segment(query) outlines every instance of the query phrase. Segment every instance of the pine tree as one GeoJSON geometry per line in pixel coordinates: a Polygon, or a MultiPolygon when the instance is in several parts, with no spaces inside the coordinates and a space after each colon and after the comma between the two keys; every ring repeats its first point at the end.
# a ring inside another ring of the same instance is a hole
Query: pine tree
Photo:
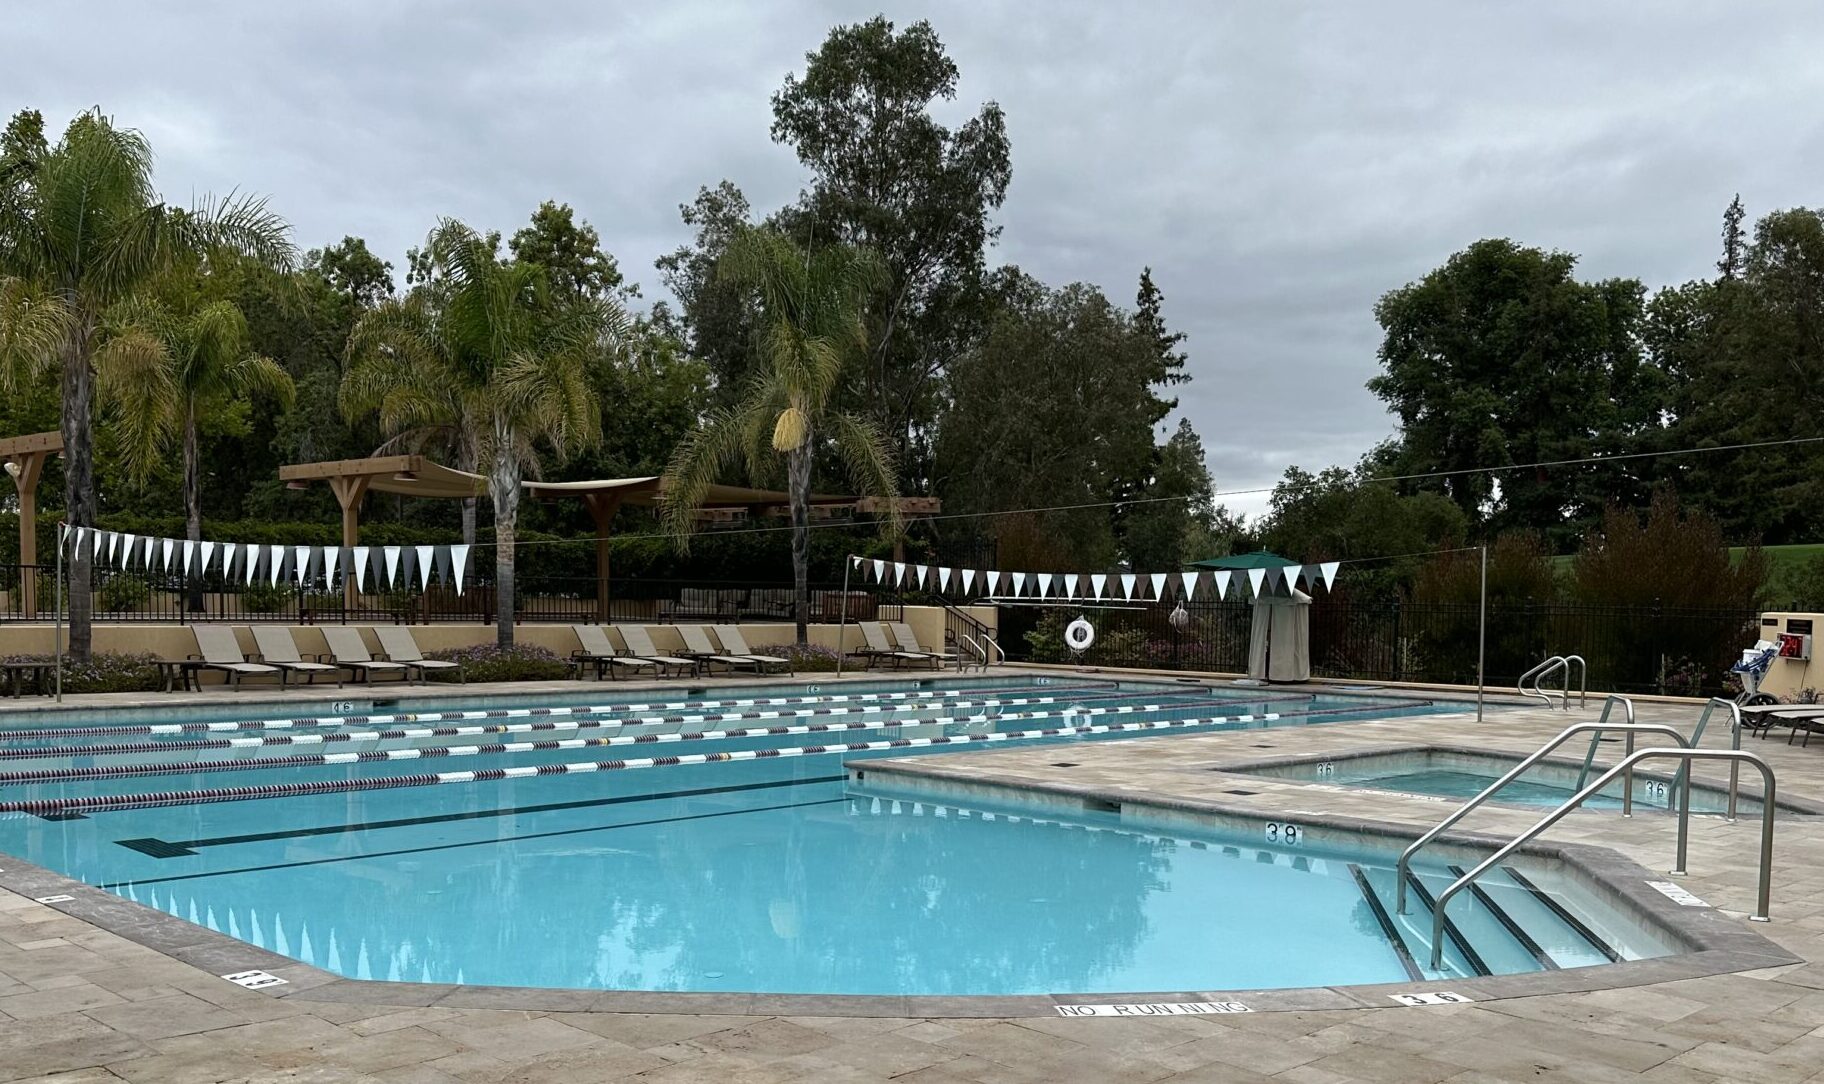
{"type": "Polygon", "coordinates": [[[1745,239],[1742,223],[1745,217],[1745,210],[1738,192],[1725,211],[1723,233],[1723,255],[1716,265],[1722,281],[1734,281],[1738,279],[1743,268],[1745,239]]]}
{"type": "MultiPolygon", "coordinates": [[[[1186,382],[1192,378],[1185,370],[1187,355],[1177,347],[1187,338],[1184,333],[1169,330],[1164,322],[1162,312],[1162,293],[1152,280],[1150,267],[1145,267],[1140,278],[1136,302],[1135,322],[1138,328],[1155,346],[1158,368],[1151,381],[1154,386],[1170,386],[1186,382]]],[[[1158,398],[1158,414],[1152,421],[1156,423],[1178,405],[1176,398],[1168,399],[1158,398]]]]}

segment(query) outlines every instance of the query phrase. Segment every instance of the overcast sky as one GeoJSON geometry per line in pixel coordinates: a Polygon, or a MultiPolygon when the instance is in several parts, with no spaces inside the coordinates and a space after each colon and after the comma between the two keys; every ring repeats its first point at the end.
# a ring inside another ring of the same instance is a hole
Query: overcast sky
{"type": "MultiPolygon", "coordinates": [[[[1143,3],[921,3],[883,9],[899,24],[930,18],[963,73],[955,118],[993,98],[1006,112],[1015,166],[994,261],[1014,262],[1050,283],[1089,280],[1129,304],[1141,266],[1152,265],[1173,325],[1187,332],[1194,382],[1181,392],[1222,490],[1267,486],[1289,465],[1349,464],[1393,427],[1363,383],[1376,372],[1373,302],[1481,236],[1501,236],[1579,253],[1584,276],[1636,275],[1653,286],[1712,273],[1722,207],[1739,190],[1755,219],[1771,208],[1824,202],[1818,102],[1824,99],[1824,11],[1815,3],[1529,3],[1143,3]]],[[[39,107],[54,128],[94,104],[153,139],[161,190],[174,200],[238,187],[269,195],[308,248],[354,233],[396,264],[440,214],[511,232],[543,198],[571,202],[650,298],[662,296],[651,261],[687,239],[676,209],[701,186],[728,177],[764,212],[790,200],[807,179],[790,151],[769,141],[769,96],[832,26],[882,12],[879,3],[409,3],[31,4],[8,0],[0,14],[0,107],[39,107]]],[[[1262,499],[1241,494],[1227,503],[1252,512],[1262,499]]]]}

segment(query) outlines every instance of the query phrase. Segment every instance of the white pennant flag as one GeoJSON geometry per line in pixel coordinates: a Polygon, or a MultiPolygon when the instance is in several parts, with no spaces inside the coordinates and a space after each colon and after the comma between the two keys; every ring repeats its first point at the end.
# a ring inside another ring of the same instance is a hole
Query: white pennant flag
{"type": "Polygon", "coordinates": [[[245,566],[244,573],[246,585],[251,586],[257,573],[259,553],[259,547],[255,544],[246,544],[245,549],[245,566]]]}
{"type": "Polygon", "coordinates": [[[166,572],[170,571],[172,566],[173,558],[176,548],[172,539],[166,538],[161,540],[163,553],[163,567],[166,572]]]}
{"type": "Polygon", "coordinates": [[[191,573],[197,543],[186,539],[181,544],[181,571],[187,575],[191,573]]]}
{"type": "Polygon", "coordinates": [[[1014,597],[1018,597],[1022,595],[1024,589],[1026,574],[1022,572],[1009,573],[1012,579],[1014,597]]]}
{"type": "Polygon", "coordinates": [[[877,559],[872,562],[874,578],[877,583],[884,582],[886,561],[877,559]]]}
{"type": "Polygon", "coordinates": [[[949,567],[945,566],[940,566],[938,570],[939,588],[939,592],[948,593],[949,585],[953,570],[949,567]]]}
{"type": "Polygon", "coordinates": [[[201,556],[201,561],[198,574],[206,574],[212,562],[216,546],[215,542],[204,541],[199,544],[201,556]]]}
{"type": "Polygon", "coordinates": [[[1063,577],[1066,597],[1073,599],[1079,597],[1079,588],[1080,576],[1077,574],[1067,574],[1063,577]]]}
{"type": "Polygon", "coordinates": [[[269,547],[270,566],[269,571],[271,586],[276,588],[280,576],[285,554],[285,546],[272,543],[269,547]]]}
{"type": "Polygon", "coordinates": [[[855,555],[851,555],[851,568],[855,570],[860,570],[863,564],[863,558],[855,555]]]}
{"type": "Polygon", "coordinates": [[[985,573],[988,589],[988,593],[992,598],[998,589],[1001,573],[997,570],[990,570],[985,573]]]}
{"type": "Polygon", "coordinates": [[[466,544],[451,545],[451,551],[454,586],[457,594],[461,596],[464,586],[464,579],[471,546],[466,544]]]}
{"type": "Polygon", "coordinates": [[[1104,590],[1108,577],[1104,574],[1092,574],[1090,578],[1091,585],[1094,598],[1098,601],[1102,599],[1104,590]]]}
{"type": "Polygon", "coordinates": [[[1165,599],[1166,584],[1168,576],[1164,573],[1149,574],[1154,599],[1160,601],[1165,599]]]}
{"type": "Polygon", "coordinates": [[[1137,574],[1122,574],[1120,578],[1124,599],[1131,600],[1137,583],[1137,574]]]}
{"type": "Polygon", "coordinates": [[[337,575],[340,557],[340,547],[330,546],[324,548],[325,576],[326,584],[333,590],[337,588],[337,575]]]}
{"type": "Polygon", "coordinates": [[[114,563],[119,547],[120,535],[117,533],[109,533],[107,541],[107,556],[110,563],[114,563]]]}
{"type": "Polygon", "coordinates": [[[311,547],[305,546],[294,546],[294,576],[301,587],[304,583],[309,570],[311,547]]]}
{"type": "Polygon", "coordinates": [[[1321,563],[1319,567],[1322,579],[1326,591],[1330,591],[1334,578],[1339,570],[1340,562],[1333,561],[1321,563]]]}
{"type": "Polygon", "coordinates": [[[974,569],[963,569],[961,572],[961,589],[964,594],[968,595],[972,593],[972,587],[976,573],[974,569]]]}
{"type": "Polygon", "coordinates": [[[1044,598],[1048,596],[1053,581],[1054,575],[1049,573],[1041,573],[1036,574],[1037,584],[1037,597],[1044,598]]]}
{"type": "Polygon", "coordinates": [[[433,546],[420,545],[416,548],[421,584],[421,590],[427,590],[430,576],[434,550],[433,546]]]}
{"type": "Polygon", "coordinates": [[[123,543],[118,551],[116,563],[118,567],[125,568],[129,566],[137,540],[137,536],[133,534],[124,534],[123,543]]]}
{"type": "Polygon", "coordinates": [[[387,580],[387,586],[390,591],[396,586],[401,551],[401,547],[395,546],[385,546],[382,551],[387,580]]]}
{"type": "Polygon", "coordinates": [[[1226,594],[1233,574],[1228,571],[1215,571],[1213,576],[1219,600],[1226,599],[1226,594]]]}
{"type": "Polygon", "coordinates": [[[74,537],[72,552],[79,556],[83,544],[87,529],[82,527],[76,527],[72,529],[74,537]]]}
{"type": "Polygon", "coordinates": [[[922,590],[926,586],[927,576],[929,570],[928,566],[922,564],[914,565],[915,573],[915,583],[918,588],[922,590]]]}
{"type": "Polygon", "coordinates": [[[233,570],[233,565],[238,549],[238,545],[234,543],[222,543],[222,571],[225,579],[232,576],[233,570]]]}
{"type": "Polygon", "coordinates": [[[1265,574],[1265,569],[1256,568],[1247,570],[1253,594],[1256,598],[1261,597],[1265,574]]]}
{"type": "Polygon", "coordinates": [[[365,577],[368,571],[370,548],[365,546],[356,546],[351,548],[351,563],[353,564],[358,594],[365,591],[365,577]]]}
{"type": "Polygon", "coordinates": [[[1189,601],[1194,598],[1199,572],[1180,572],[1183,591],[1183,599],[1189,601]]]}
{"type": "Polygon", "coordinates": [[[102,552],[106,539],[110,533],[99,530],[93,530],[91,534],[91,547],[90,556],[92,560],[99,557],[102,552]]]}
{"type": "Polygon", "coordinates": [[[901,586],[904,581],[906,573],[906,565],[902,562],[893,562],[893,585],[897,587],[901,586]]]}

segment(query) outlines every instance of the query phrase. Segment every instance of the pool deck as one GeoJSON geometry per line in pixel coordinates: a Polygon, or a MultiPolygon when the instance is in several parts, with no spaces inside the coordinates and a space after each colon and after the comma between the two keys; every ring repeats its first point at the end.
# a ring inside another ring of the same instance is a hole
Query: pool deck
{"type": "MultiPolygon", "coordinates": [[[[348,982],[195,932],[186,944],[157,947],[176,921],[122,901],[33,902],[60,892],[55,877],[0,860],[0,1081],[713,1081],[719,1084],[806,1081],[948,1084],[1062,1081],[1512,1082],[1527,1081],[1785,1082],[1824,1079],[1824,823],[1782,817],[1778,829],[1772,923],[1751,925],[1758,820],[1694,819],[1687,889],[1716,906],[1710,921],[1770,940],[1797,962],[1729,973],[1435,1007],[1382,1007],[1366,992],[1338,996],[1330,1008],[1139,1019],[1058,1018],[1046,1005],[1006,1018],[970,1016],[970,1005],[919,1004],[919,1015],[830,1016],[843,1002],[807,997],[760,1014],[756,998],[660,1003],[651,995],[579,992],[519,1001],[513,991],[348,982]],[[220,977],[260,958],[287,985],[247,991],[220,977]]],[[[901,762],[914,773],[955,781],[1165,800],[1313,819],[1354,818],[1426,828],[1452,807],[1396,794],[1221,773],[1220,766],[1282,755],[1434,743],[1525,753],[1571,722],[1594,719],[1596,702],[1586,710],[1502,709],[1478,725],[1470,715],[1434,715],[1365,723],[1191,735],[1051,748],[980,749],[901,762]]],[[[1673,827],[1666,816],[1576,813],[1547,834],[1548,841],[1608,848],[1652,871],[1669,867],[1673,827]]],[[[1774,739],[1745,746],[1768,757],[1787,796],[1824,799],[1824,753],[1774,739]]],[[[1538,819],[1539,809],[1491,806],[1469,818],[1474,831],[1510,835],[1538,819]]],[[[1691,725],[1697,705],[1639,705],[1640,721],[1691,725]]],[[[1726,747],[1727,729],[1714,723],[1706,747],[1726,747]]],[[[503,691],[470,685],[470,695],[503,691]]]]}

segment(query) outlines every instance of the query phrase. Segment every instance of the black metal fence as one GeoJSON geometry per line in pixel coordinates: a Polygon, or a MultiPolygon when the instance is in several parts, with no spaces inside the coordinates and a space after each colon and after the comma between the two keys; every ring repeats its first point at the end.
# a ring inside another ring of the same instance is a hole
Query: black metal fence
{"type": "MultiPolygon", "coordinates": [[[[219,575],[125,571],[96,567],[92,586],[93,620],[104,623],[296,622],[301,624],[494,622],[497,596],[486,573],[469,579],[461,593],[444,583],[406,584],[382,592],[371,577],[366,590],[348,596],[343,586],[323,579],[235,582],[219,575]]],[[[741,582],[636,578],[610,581],[605,601],[598,580],[543,577],[522,580],[515,591],[515,618],[527,622],[777,622],[794,620],[794,590],[790,582],[764,581],[741,582]]],[[[56,596],[55,571],[49,566],[0,565],[0,623],[52,620],[56,596]]],[[[810,620],[830,623],[843,617],[844,595],[839,584],[812,583],[810,620]]],[[[847,593],[847,620],[870,620],[882,615],[883,601],[866,591],[852,590],[847,593]]]]}
{"type": "MultiPolygon", "coordinates": [[[[1588,661],[1590,687],[1625,692],[1697,695],[1725,692],[1728,668],[1759,636],[1757,611],[1557,603],[1490,607],[1487,619],[1487,683],[1510,686],[1530,667],[1552,654],[1579,654],[1588,661]]],[[[1471,684],[1476,681],[1479,613],[1477,605],[1360,603],[1319,599],[1310,606],[1310,656],[1314,676],[1376,680],[1471,684]]],[[[1097,630],[1097,641],[1082,660],[1098,665],[1233,672],[1246,671],[1253,608],[1243,601],[1188,603],[1186,628],[1174,628],[1167,607],[1083,611],[1097,630]]],[[[1079,614],[1075,609],[1008,607],[1001,612],[1001,643],[1014,660],[1064,662],[1074,657],[1062,644],[1063,625],[1079,614]]]]}

